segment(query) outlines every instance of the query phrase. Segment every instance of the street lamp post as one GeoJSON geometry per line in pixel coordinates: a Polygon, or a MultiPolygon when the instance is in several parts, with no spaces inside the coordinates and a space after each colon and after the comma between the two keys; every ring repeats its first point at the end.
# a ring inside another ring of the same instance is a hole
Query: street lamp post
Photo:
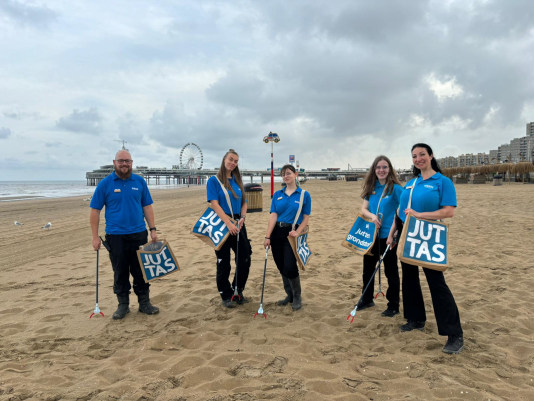
{"type": "Polygon", "coordinates": [[[266,143],[272,142],[271,143],[271,199],[273,198],[274,192],[274,143],[279,143],[280,139],[277,133],[268,132],[270,133],[262,139],[266,143]]]}

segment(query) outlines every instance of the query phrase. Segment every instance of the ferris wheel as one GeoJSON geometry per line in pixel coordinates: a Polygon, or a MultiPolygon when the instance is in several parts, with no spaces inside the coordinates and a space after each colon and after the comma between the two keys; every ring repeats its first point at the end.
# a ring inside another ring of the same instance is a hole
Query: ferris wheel
{"type": "Polygon", "coordinates": [[[180,169],[196,170],[196,169],[200,170],[203,165],[203,155],[202,151],[198,145],[194,143],[187,143],[181,150],[179,155],[180,169]]]}

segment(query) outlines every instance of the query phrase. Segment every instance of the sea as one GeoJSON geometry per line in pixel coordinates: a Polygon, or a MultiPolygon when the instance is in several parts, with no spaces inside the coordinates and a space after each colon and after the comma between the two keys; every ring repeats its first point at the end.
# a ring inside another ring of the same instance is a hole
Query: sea
{"type": "MultiPolygon", "coordinates": [[[[0,181],[0,202],[5,202],[26,200],[44,198],[56,198],[80,196],[84,196],[91,197],[96,187],[87,185],[84,179],[79,181],[0,181]]],[[[157,185],[149,185],[149,189],[172,189],[187,186],[183,184],[161,184],[157,185]]]]}
{"type": "MultiPolygon", "coordinates": [[[[56,198],[80,196],[84,196],[91,197],[96,187],[87,185],[85,180],[70,181],[52,180],[50,181],[0,181],[0,202],[5,202],[26,200],[44,198],[56,198]]],[[[149,189],[174,189],[187,187],[187,184],[163,184],[149,184],[149,189]]],[[[253,177],[253,182],[261,182],[261,177],[253,177]]],[[[244,177],[244,183],[250,182],[250,177],[244,177]]],[[[275,182],[281,182],[281,177],[275,177],[275,182]]],[[[268,177],[264,182],[271,182],[268,177]]]]}

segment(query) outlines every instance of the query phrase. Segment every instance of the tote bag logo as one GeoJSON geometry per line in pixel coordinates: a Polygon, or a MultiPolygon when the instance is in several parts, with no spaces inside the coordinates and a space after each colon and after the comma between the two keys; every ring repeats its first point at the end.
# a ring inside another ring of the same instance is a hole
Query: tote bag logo
{"type": "Polygon", "coordinates": [[[357,218],[344,240],[342,242],[342,246],[352,250],[361,255],[365,255],[372,249],[376,236],[377,228],[374,223],[360,214],[357,218]]]}
{"type": "Polygon", "coordinates": [[[208,207],[194,225],[191,231],[192,234],[212,246],[217,250],[223,245],[229,234],[229,231],[227,227],[220,217],[218,216],[214,210],[208,207]]]}
{"type": "Polygon", "coordinates": [[[168,243],[165,240],[154,243],[150,243],[143,246],[137,251],[138,258],[142,271],[145,282],[148,282],[179,270],[179,265],[168,243]]]}
{"type": "Polygon", "coordinates": [[[419,266],[427,267],[436,270],[444,271],[448,266],[447,250],[448,238],[448,224],[443,222],[419,219],[409,215],[404,225],[398,249],[398,256],[403,262],[419,266]]]}
{"type": "Polygon", "coordinates": [[[301,270],[305,270],[308,262],[312,254],[307,242],[308,236],[308,228],[306,228],[306,232],[300,235],[295,238],[290,236],[287,237],[292,248],[298,265],[301,270]]]}

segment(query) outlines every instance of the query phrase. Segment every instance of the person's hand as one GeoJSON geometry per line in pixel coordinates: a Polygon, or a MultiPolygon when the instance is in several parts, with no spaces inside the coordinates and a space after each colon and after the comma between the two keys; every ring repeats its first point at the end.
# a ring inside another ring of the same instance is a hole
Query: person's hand
{"type": "Polygon", "coordinates": [[[296,230],[292,230],[289,234],[289,236],[296,238],[297,237],[300,235],[296,230]]]}
{"type": "Polygon", "coordinates": [[[101,242],[100,238],[97,237],[92,239],[92,244],[93,248],[95,251],[99,250],[101,246],[101,242]]]}
{"type": "Polygon", "coordinates": [[[156,230],[152,230],[151,232],[150,230],[150,234],[152,242],[157,242],[157,238],[158,239],[156,230]]]}
{"type": "Polygon", "coordinates": [[[377,228],[380,228],[381,224],[381,222],[379,218],[374,214],[373,214],[371,219],[372,223],[374,223],[377,228]]]}
{"type": "Polygon", "coordinates": [[[405,209],[405,215],[411,215],[417,218],[420,218],[420,213],[410,208],[409,209],[405,209]]]}
{"type": "Polygon", "coordinates": [[[394,235],[389,234],[386,241],[386,245],[388,245],[391,247],[389,248],[394,248],[396,244],[396,231],[394,235]]]}
{"type": "Polygon", "coordinates": [[[270,238],[268,238],[266,237],[264,241],[264,247],[265,249],[270,248],[270,238]]]}
{"type": "Polygon", "coordinates": [[[238,224],[240,230],[243,226],[245,222],[245,218],[243,217],[239,219],[238,224]]]}
{"type": "Polygon", "coordinates": [[[225,223],[228,228],[230,234],[233,235],[237,235],[237,234],[240,230],[240,228],[234,224],[229,220],[227,223],[225,223]]]}

